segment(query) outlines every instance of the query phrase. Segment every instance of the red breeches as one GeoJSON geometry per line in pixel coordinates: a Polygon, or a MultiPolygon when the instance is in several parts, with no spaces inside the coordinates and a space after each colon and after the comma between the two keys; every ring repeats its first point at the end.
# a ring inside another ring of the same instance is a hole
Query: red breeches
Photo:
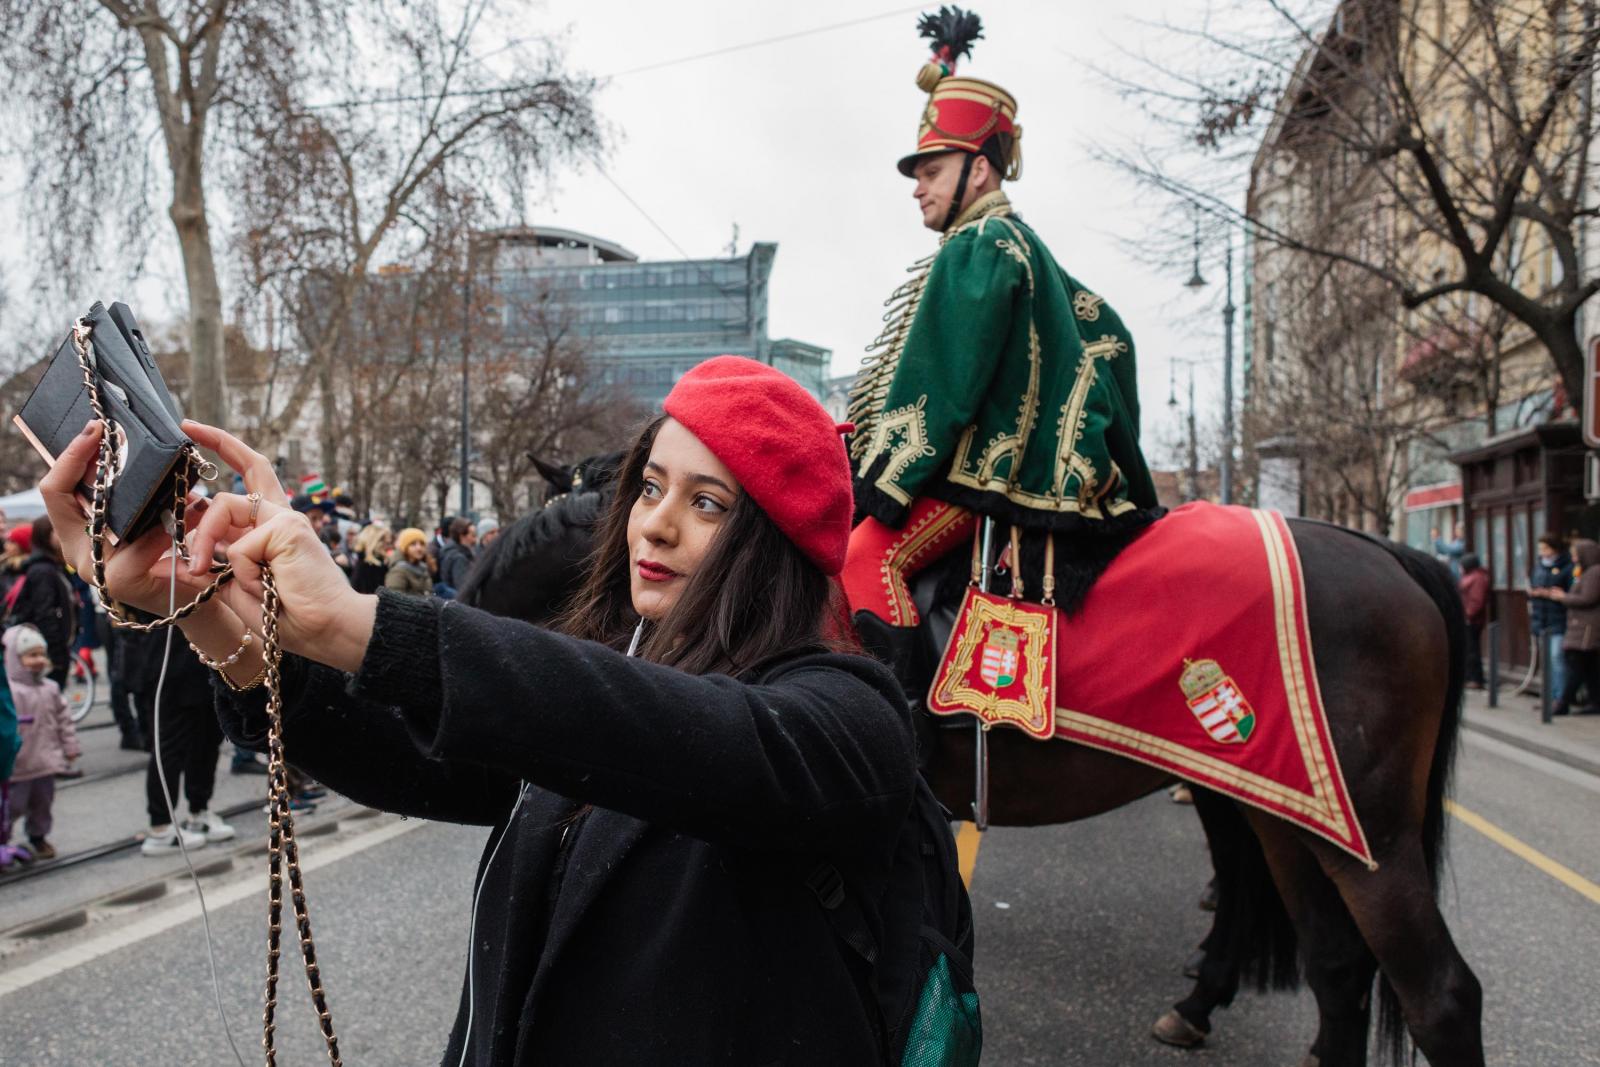
{"type": "Polygon", "coordinates": [[[851,611],[867,610],[895,626],[914,627],[920,620],[911,598],[908,579],[952,550],[971,545],[976,516],[965,509],[929,498],[915,499],[905,525],[897,530],[869,516],[851,532],[846,563],[841,580],[851,611]]]}

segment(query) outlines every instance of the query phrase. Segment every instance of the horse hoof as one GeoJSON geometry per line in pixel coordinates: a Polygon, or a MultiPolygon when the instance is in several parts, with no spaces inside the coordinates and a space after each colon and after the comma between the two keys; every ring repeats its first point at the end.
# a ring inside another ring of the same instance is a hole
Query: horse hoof
{"type": "Polygon", "coordinates": [[[1192,980],[1199,980],[1201,968],[1206,960],[1206,953],[1204,949],[1197,949],[1185,962],[1183,968],[1183,975],[1192,980]]]}
{"type": "Polygon", "coordinates": [[[1201,911],[1216,912],[1218,900],[1218,889],[1215,879],[1212,879],[1203,892],[1197,904],[1201,911]]]}
{"type": "Polygon", "coordinates": [[[1204,1042],[1206,1033],[1193,1025],[1174,1009],[1169,1009],[1152,1025],[1151,1034],[1155,1039],[1165,1044],[1182,1048],[1196,1048],[1204,1042]]]}

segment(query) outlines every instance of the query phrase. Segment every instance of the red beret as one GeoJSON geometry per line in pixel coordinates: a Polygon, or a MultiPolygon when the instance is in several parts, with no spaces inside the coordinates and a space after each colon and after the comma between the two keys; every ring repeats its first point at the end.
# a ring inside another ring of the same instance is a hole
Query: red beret
{"type": "Polygon", "coordinates": [[[704,361],[682,377],[664,401],[664,411],[686,428],[729,468],[744,489],[795,545],[827,575],[835,576],[843,569],[853,513],[850,466],[839,427],[818,401],[796,381],[774,368],[740,356],[723,355],[704,361]]]}
{"type": "Polygon", "coordinates": [[[31,524],[20,524],[12,528],[6,535],[6,540],[15,545],[23,552],[32,552],[32,529],[31,524]]]}

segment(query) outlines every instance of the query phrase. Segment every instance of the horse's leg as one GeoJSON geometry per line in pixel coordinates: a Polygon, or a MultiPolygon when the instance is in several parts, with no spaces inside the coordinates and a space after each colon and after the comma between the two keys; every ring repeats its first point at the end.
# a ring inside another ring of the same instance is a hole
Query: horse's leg
{"type": "Polygon", "coordinates": [[[1211,928],[1200,947],[1200,960],[1191,992],[1160,1017],[1152,1027],[1152,1036],[1164,1043],[1182,1047],[1196,1047],[1212,1029],[1211,1016],[1216,1008],[1231,1005],[1239,986],[1243,950],[1242,923],[1238,882],[1245,858],[1239,849],[1253,847],[1249,829],[1233,801],[1199,787],[1193,787],[1195,809],[1207,837],[1218,896],[1211,928]]]}
{"type": "Polygon", "coordinates": [[[1372,983],[1378,964],[1336,887],[1300,833],[1280,819],[1253,811],[1248,817],[1257,834],[1278,892],[1296,928],[1304,979],[1316,998],[1320,1025],[1309,1055],[1301,1067],[1365,1067],[1370,1028],[1372,983]]]}
{"type": "Polygon", "coordinates": [[[1339,889],[1342,901],[1381,968],[1379,1027],[1382,1036],[1397,1045],[1400,1014],[1419,1048],[1435,1067],[1479,1067],[1484,1061],[1481,1039],[1481,987],[1453,942],[1434,898],[1450,759],[1460,723],[1461,677],[1467,642],[1459,598],[1447,574],[1433,562],[1403,547],[1373,545],[1343,531],[1303,524],[1295,527],[1303,565],[1320,681],[1334,741],[1378,867],[1374,872],[1323,840],[1302,834],[1300,839],[1339,889]]]}
{"type": "Polygon", "coordinates": [[[1481,1067],[1485,1063],[1481,1035],[1482,987],[1456,947],[1435,900],[1421,848],[1415,841],[1404,841],[1379,859],[1380,867],[1373,872],[1331,850],[1320,849],[1323,866],[1333,878],[1363,937],[1374,953],[1404,1015],[1405,1022],[1417,1046],[1433,1067],[1481,1067]]]}

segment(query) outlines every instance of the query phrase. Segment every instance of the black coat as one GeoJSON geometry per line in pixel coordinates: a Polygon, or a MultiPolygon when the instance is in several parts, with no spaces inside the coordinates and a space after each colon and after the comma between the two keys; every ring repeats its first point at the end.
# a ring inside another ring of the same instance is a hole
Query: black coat
{"type": "Polygon", "coordinates": [[[356,554],[352,576],[352,586],[357,592],[369,594],[384,586],[389,567],[385,562],[373,563],[368,561],[364,555],[356,554]]]}
{"type": "Polygon", "coordinates": [[[26,561],[23,574],[24,583],[9,618],[10,623],[28,623],[38,628],[46,641],[52,667],[59,669],[67,664],[71,646],[77,632],[79,604],[63,566],[50,555],[36,551],[26,561]]]}
{"type": "MultiPolygon", "coordinates": [[[[290,657],[285,664],[285,750],[291,762],[360,802],[411,815],[494,827],[480,861],[471,1057],[476,1065],[873,1064],[880,1059],[873,1025],[849,961],[803,879],[822,857],[837,865],[875,925],[878,901],[915,784],[909,711],[889,671],[865,657],[826,653],[799,654],[769,666],[750,684],[724,676],[695,677],[454,603],[383,593],[366,659],[354,678],[290,657]]],[[[238,743],[262,747],[265,724],[259,690],[242,698],[217,688],[224,731],[238,743]]],[[[443,1062],[459,1062],[468,1012],[466,989],[443,1062]]]]}
{"type": "Polygon", "coordinates": [[[152,699],[159,685],[166,706],[204,706],[211,697],[210,670],[201,663],[180,630],[172,629],[169,647],[168,630],[145,632],[124,629],[120,663],[122,684],[133,694],[148,694],[152,699]],[[166,676],[163,683],[161,675],[164,655],[166,659],[166,676]]]}

